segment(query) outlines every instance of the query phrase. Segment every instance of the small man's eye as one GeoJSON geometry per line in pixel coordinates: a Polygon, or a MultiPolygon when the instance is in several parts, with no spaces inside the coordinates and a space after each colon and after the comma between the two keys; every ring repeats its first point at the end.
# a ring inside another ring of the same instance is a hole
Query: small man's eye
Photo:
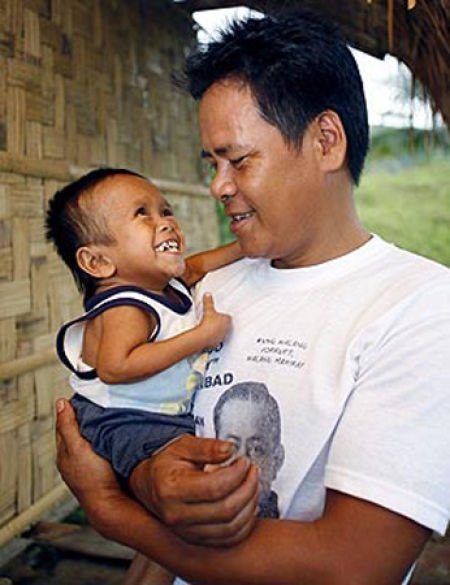
{"type": "Polygon", "coordinates": [[[162,214],[163,217],[173,216],[174,214],[172,209],[173,208],[167,207],[163,209],[162,214]]]}
{"type": "Polygon", "coordinates": [[[143,206],[141,206],[137,208],[135,214],[136,216],[147,215],[147,212],[145,207],[143,206]]]}

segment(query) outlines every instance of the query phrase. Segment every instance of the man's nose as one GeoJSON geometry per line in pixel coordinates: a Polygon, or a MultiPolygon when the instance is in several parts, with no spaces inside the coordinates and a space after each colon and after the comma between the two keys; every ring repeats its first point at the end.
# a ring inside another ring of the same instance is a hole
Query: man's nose
{"type": "Polygon", "coordinates": [[[232,175],[229,171],[217,169],[216,174],[210,185],[211,195],[216,199],[221,202],[226,206],[231,200],[235,195],[237,191],[237,187],[232,175]]]}

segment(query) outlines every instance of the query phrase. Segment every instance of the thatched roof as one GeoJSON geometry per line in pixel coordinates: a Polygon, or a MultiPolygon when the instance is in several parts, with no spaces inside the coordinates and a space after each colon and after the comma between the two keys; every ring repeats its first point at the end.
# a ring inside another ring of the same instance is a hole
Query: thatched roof
{"type": "Polygon", "coordinates": [[[440,111],[448,127],[450,128],[450,0],[342,0],[338,2],[326,0],[187,0],[179,5],[191,13],[198,10],[220,8],[243,5],[260,10],[278,10],[291,7],[300,6],[322,12],[338,24],[352,46],[373,56],[380,58],[387,54],[391,54],[407,65],[429,93],[432,107],[436,111],[440,111]]]}

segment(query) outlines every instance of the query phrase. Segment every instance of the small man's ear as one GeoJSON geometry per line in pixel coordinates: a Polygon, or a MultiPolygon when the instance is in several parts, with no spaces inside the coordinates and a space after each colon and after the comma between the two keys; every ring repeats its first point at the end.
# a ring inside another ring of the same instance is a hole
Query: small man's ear
{"type": "Polygon", "coordinates": [[[316,119],[316,136],[318,147],[321,166],[326,171],[335,171],[340,169],[346,164],[347,148],[347,137],[341,120],[338,114],[331,110],[324,110],[316,119]]]}
{"type": "Polygon", "coordinates": [[[99,279],[109,278],[115,274],[116,268],[111,259],[103,254],[95,245],[88,245],[87,246],[83,246],[77,249],[76,254],[76,258],[78,265],[83,271],[92,276],[99,279]]]}

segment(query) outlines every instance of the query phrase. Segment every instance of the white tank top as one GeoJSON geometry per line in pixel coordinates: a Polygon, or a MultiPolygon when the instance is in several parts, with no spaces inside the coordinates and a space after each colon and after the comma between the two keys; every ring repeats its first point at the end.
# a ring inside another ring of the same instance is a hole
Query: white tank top
{"type": "Polygon", "coordinates": [[[65,324],[57,334],[57,352],[63,364],[71,371],[70,384],[74,391],[103,407],[131,408],[172,415],[188,413],[191,409],[192,395],[202,374],[196,371],[193,365],[198,355],[192,356],[176,363],[168,369],[140,381],[121,384],[105,384],[97,375],[96,371],[81,360],[84,331],[86,322],[113,307],[124,305],[131,305],[151,313],[156,320],[157,324],[148,341],[153,342],[167,339],[194,327],[196,320],[190,293],[185,284],[178,280],[172,279],[169,284],[179,301],[175,302],[145,289],[134,286],[120,286],[96,295],[87,301],[83,315],[65,324]]]}

